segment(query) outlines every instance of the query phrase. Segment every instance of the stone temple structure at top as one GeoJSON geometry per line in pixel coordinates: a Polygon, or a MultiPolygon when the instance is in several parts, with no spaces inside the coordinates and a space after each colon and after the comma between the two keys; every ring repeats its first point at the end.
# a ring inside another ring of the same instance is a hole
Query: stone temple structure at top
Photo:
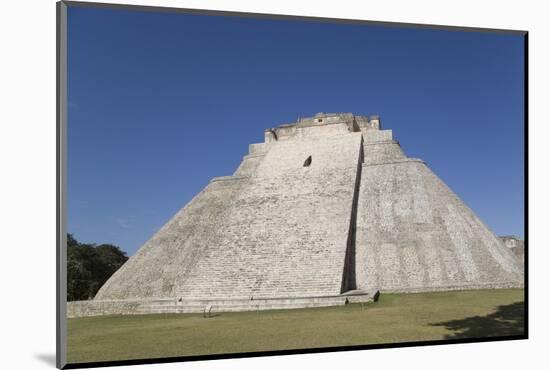
{"type": "Polygon", "coordinates": [[[523,274],[520,264],[510,251],[457,196],[419,159],[407,158],[390,130],[382,130],[379,118],[353,115],[349,113],[320,114],[266,130],[264,143],[252,144],[233,176],[216,177],[163,227],[103,285],[93,302],[104,307],[119,307],[116,302],[126,302],[127,307],[112,309],[117,312],[198,312],[209,302],[228,310],[297,307],[338,304],[344,299],[367,296],[376,290],[383,292],[412,292],[442,290],[517,287],[523,285],[523,274]]]}

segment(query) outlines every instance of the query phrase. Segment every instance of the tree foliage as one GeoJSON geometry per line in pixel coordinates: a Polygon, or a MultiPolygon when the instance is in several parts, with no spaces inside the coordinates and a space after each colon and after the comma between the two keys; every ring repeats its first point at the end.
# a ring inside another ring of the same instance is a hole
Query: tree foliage
{"type": "Polygon", "coordinates": [[[109,277],[125,263],[128,258],[125,252],[115,245],[107,244],[98,245],[81,243],[76,240],[72,234],[67,234],[67,301],[92,299],[103,284],[107,281],[109,277]]]}

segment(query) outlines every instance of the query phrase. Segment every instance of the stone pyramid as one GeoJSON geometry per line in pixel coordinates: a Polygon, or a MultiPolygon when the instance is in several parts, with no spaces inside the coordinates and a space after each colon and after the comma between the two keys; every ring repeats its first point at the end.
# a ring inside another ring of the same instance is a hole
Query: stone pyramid
{"type": "Polygon", "coordinates": [[[453,192],[429,168],[422,160],[407,158],[389,130],[382,130],[378,117],[356,116],[350,113],[320,114],[266,130],[264,143],[252,144],[233,176],[216,177],[163,227],[105,283],[96,296],[95,301],[176,299],[180,301],[217,300],[300,299],[306,297],[336,297],[348,292],[393,291],[411,292],[439,290],[518,287],[523,285],[522,270],[512,253],[453,192]]]}

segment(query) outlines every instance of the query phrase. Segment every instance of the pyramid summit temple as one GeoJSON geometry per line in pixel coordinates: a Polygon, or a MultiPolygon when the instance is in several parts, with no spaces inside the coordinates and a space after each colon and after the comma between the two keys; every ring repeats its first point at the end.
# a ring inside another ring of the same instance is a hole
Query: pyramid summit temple
{"type": "Polygon", "coordinates": [[[372,299],[375,292],[415,292],[469,289],[523,287],[523,268],[513,254],[462,201],[422,160],[407,157],[389,130],[383,130],[379,118],[354,115],[350,113],[319,113],[314,116],[264,131],[264,142],[251,145],[234,175],[215,178],[138,250],[103,286],[91,302],[69,302],[68,316],[79,316],[111,313],[200,312],[206,309],[226,311],[327,306],[372,299]]]}

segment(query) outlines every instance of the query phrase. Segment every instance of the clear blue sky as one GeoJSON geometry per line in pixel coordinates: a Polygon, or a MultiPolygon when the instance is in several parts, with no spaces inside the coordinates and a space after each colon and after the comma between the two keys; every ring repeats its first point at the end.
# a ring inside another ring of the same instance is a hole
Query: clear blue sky
{"type": "Polygon", "coordinates": [[[422,158],[478,215],[497,235],[524,235],[524,171],[523,36],[514,35],[259,19],[68,7],[68,229],[80,242],[115,243],[131,255],[215,176],[231,175],[252,142],[263,142],[263,129],[322,111],[380,115],[384,127],[392,130],[408,156],[422,158]]]}

